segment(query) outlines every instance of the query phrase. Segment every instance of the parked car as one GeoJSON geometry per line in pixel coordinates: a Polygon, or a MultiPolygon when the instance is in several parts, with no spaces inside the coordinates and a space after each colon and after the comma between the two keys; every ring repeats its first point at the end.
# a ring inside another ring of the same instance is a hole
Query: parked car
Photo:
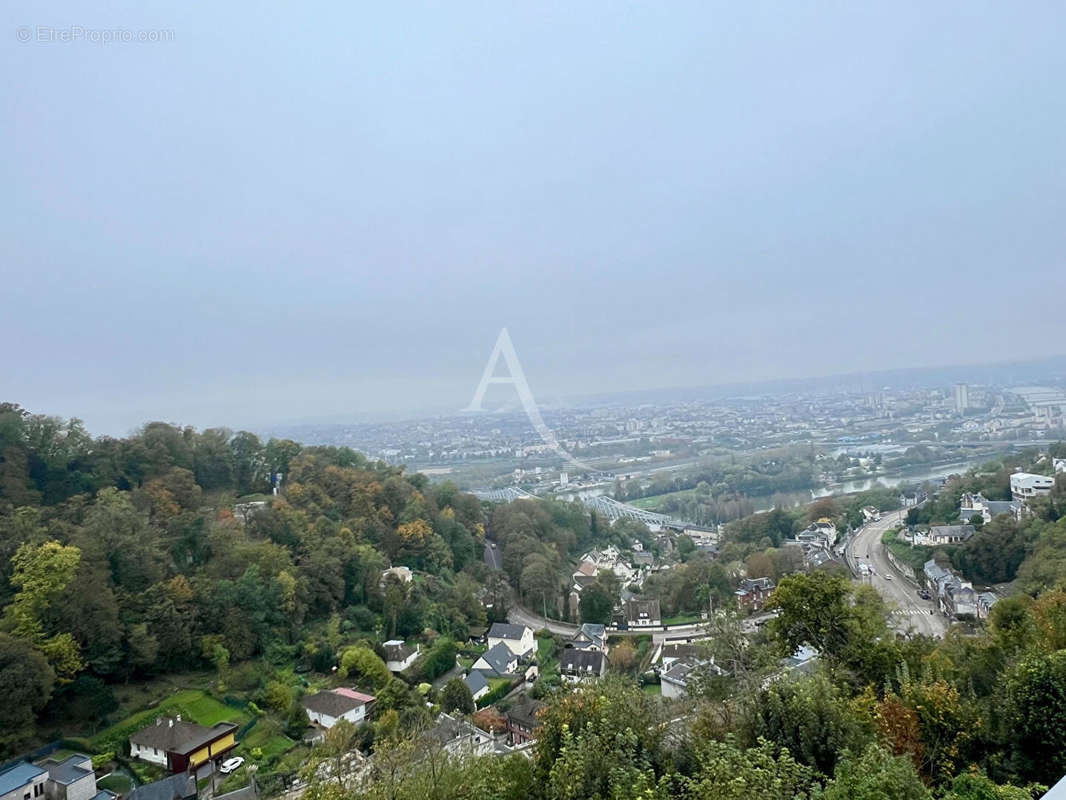
{"type": "Polygon", "coordinates": [[[224,774],[228,774],[237,770],[245,763],[245,759],[242,757],[235,757],[227,759],[223,762],[220,768],[220,772],[224,774]]]}

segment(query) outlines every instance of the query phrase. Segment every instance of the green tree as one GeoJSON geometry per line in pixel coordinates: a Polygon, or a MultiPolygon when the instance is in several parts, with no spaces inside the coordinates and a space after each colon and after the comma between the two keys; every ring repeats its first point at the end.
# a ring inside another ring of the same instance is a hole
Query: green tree
{"type": "Polygon", "coordinates": [[[47,659],[27,641],[0,632],[0,685],[3,702],[0,702],[0,750],[6,747],[12,750],[32,737],[35,727],[35,715],[48,703],[53,693],[54,673],[47,659]]]}
{"type": "Polygon", "coordinates": [[[453,678],[446,683],[441,692],[440,701],[441,710],[447,712],[456,710],[464,714],[472,714],[476,708],[469,688],[461,678],[453,678]]]}
{"type": "Polygon", "coordinates": [[[1066,772],[1066,649],[1045,655],[1032,655],[1024,659],[1009,677],[1006,694],[1009,740],[1021,774],[1024,778],[1052,785],[1066,772]]]}
{"type": "Polygon", "coordinates": [[[834,778],[827,786],[822,800],[914,800],[930,800],[931,795],[917,774],[909,759],[902,757],[894,757],[878,745],[871,744],[862,753],[861,757],[847,756],[839,764],[834,778]]]}
{"type": "Polygon", "coordinates": [[[582,622],[608,624],[612,621],[614,609],[614,598],[600,582],[596,581],[585,587],[580,594],[579,608],[582,622]]]}
{"type": "Polygon", "coordinates": [[[372,689],[378,689],[386,685],[390,680],[392,676],[386,664],[375,652],[365,645],[359,645],[345,649],[341,657],[338,674],[341,678],[351,677],[357,681],[366,685],[372,689]]]}

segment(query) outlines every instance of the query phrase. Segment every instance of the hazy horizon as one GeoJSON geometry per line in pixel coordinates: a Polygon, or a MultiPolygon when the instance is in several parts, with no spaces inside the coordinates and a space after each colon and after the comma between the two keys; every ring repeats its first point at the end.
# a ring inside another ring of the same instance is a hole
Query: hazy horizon
{"type": "Polygon", "coordinates": [[[4,7],[4,162],[4,298],[0,329],[8,345],[0,397],[35,411],[83,418],[93,433],[122,434],[149,420],[254,428],[282,421],[462,407],[469,402],[499,331],[507,326],[537,399],[1038,359],[1063,354],[1066,232],[1066,98],[1059,85],[1066,70],[1058,4],[844,7],[838,5],[541,3],[510,7],[473,3],[275,8],[238,4],[206,9],[150,3],[106,3],[93,10],[62,1],[43,8],[19,2],[4,7]],[[40,29],[168,31],[166,42],[38,41],[40,29]]]}

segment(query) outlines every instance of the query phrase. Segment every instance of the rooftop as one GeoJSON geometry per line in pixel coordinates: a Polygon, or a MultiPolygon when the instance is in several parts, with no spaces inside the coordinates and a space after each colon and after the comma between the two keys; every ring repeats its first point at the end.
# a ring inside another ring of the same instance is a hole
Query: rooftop
{"type": "Polygon", "coordinates": [[[0,795],[12,792],[36,780],[46,774],[45,770],[27,762],[20,762],[0,773],[0,795]]]}
{"type": "Polygon", "coordinates": [[[236,731],[238,726],[232,723],[220,722],[210,728],[176,718],[160,717],[155,724],[143,728],[130,736],[130,742],[138,745],[155,748],[167,752],[187,754],[228,733],[236,731]]]}

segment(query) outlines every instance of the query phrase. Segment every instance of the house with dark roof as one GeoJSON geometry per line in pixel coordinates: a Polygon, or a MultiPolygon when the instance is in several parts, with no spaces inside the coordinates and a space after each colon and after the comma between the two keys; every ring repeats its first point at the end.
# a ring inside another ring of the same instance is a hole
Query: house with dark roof
{"type": "Polygon", "coordinates": [[[560,676],[563,681],[573,683],[602,677],[606,670],[606,660],[603,652],[595,650],[583,650],[568,648],[560,652],[559,665],[560,676]]]}
{"type": "Polygon", "coordinates": [[[674,660],[669,667],[660,673],[661,695],[667,698],[678,698],[686,695],[690,681],[702,672],[719,675],[725,674],[723,670],[714,663],[713,659],[689,656],[674,660]]]}
{"type": "Polygon", "coordinates": [[[971,538],[975,532],[975,527],[969,523],[964,525],[948,525],[930,526],[929,539],[934,546],[942,545],[957,544],[964,542],[971,538]]]}
{"type": "Polygon", "coordinates": [[[383,647],[386,655],[386,663],[390,671],[396,673],[404,671],[414,663],[419,654],[418,646],[407,646],[403,640],[396,639],[385,642],[383,647]]]}
{"type": "Polygon", "coordinates": [[[540,723],[539,712],[546,704],[524,695],[520,699],[513,703],[506,713],[508,735],[511,746],[517,746],[535,739],[540,723]]]}
{"type": "Polygon", "coordinates": [[[490,649],[501,643],[507,646],[510,651],[518,658],[523,658],[531,654],[535,648],[534,632],[530,627],[496,622],[490,628],[487,635],[487,643],[490,649]]]}
{"type": "Polygon", "coordinates": [[[566,646],[574,649],[607,651],[607,645],[606,626],[602,624],[590,623],[583,623],[577,632],[566,646]]]}
{"type": "Polygon", "coordinates": [[[483,672],[473,668],[463,679],[474,700],[478,700],[490,691],[488,681],[483,672]]]}
{"type": "Polygon", "coordinates": [[[125,800],[194,800],[197,796],[197,787],[195,776],[191,774],[182,773],[151,783],[138,786],[125,796],[125,800]]]}
{"type": "Polygon", "coordinates": [[[435,725],[424,733],[426,741],[436,744],[453,757],[488,755],[494,751],[494,740],[492,736],[464,719],[441,713],[438,717],[435,725]]]}
{"type": "Polygon", "coordinates": [[[0,800],[44,800],[46,793],[46,785],[48,777],[47,770],[24,761],[16,764],[0,772],[0,800]]]}
{"type": "Polygon", "coordinates": [[[518,668],[518,658],[508,647],[504,642],[500,642],[491,647],[476,660],[472,666],[473,670],[485,672],[489,676],[503,676],[516,673],[518,668]]]}
{"type": "Polygon", "coordinates": [[[369,709],[374,700],[373,696],[345,688],[337,688],[302,697],[301,703],[312,723],[327,729],[333,728],[342,718],[356,725],[366,720],[369,709]]]}
{"type": "Polygon", "coordinates": [[[742,579],[738,588],[734,593],[738,606],[751,611],[757,611],[762,608],[776,587],[773,581],[765,576],[757,578],[746,578],[742,579]]]}
{"type": "Polygon", "coordinates": [[[662,624],[659,598],[646,599],[632,598],[625,603],[626,619],[629,627],[658,626],[662,624]]]}
{"type": "Polygon", "coordinates": [[[116,797],[113,793],[103,790],[98,790],[91,757],[77,752],[62,760],[49,759],[39,764],[49,772],[45,790],[47,800],[103,800],[116,797]]]}
{"type": "Polygon", "coordinates": [[[197,768],[209,761],[217,761],[236,746],[235,736],[238,727],[235,723],[220,722],[210,728],[182,720],[179,714],[176,718],[160,717],[156,722],[132,734],[129,739],[131,757],[166,767],[170,771],[175,773],[197,768]]]}

